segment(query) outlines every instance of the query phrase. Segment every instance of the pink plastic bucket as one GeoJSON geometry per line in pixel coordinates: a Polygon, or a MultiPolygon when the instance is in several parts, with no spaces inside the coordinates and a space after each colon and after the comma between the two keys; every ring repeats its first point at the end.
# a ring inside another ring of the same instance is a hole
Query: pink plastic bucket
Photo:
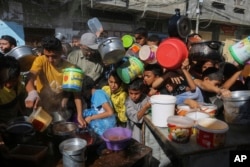
{"type": "Polygon", "coordinates": [[[176,69],[180,67],[182,62],[184,61],[184,59],[188,57],[188,51],[186,46],[184,42],[177,38],[168,38],[160,44],[157,50],[156,55],[157,60],[160,65],[168,69],[176,69]]]}

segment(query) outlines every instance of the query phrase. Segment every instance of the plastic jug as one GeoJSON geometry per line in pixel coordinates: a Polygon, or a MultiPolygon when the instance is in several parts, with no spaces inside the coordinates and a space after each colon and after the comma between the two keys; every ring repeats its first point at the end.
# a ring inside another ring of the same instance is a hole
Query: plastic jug
{"type": "Polygon", "coordinates": [[[28,119],[29,121],[37,131],[43,132],[50,124],[52,120],[52,116],[48,113],[41,107],[37,107],[39,108],[37,110],[33,110],[33,111],[29,117],[28,119]]]}
{"type": "Polygon", "coordinates": [[[91,32],[97,35],[98,38],[100,35],[103,31],[103,27],[101,23],[98,18],[94,17],[94,18],[89,19],[87,23],[89,28],[91,32]]]}

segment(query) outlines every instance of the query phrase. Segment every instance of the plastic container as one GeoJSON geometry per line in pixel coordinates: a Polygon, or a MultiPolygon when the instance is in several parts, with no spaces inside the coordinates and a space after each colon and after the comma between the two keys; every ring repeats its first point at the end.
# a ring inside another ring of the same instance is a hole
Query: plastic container
{"type": "Polygon", "coordinates": [[[229,51],[234,60],[238,63],[242,65],[244,65],[250,58],[250,36],[247,37],[233,45],[229,47],[229,51]]]}
{"type": "Polygon", "coordinates": [[[209,118],[210,116],[208,113],[196,111],[197,112],[190,112],[185,115],[185,116],[190,118],[194,120],[196,122],[201,119],[205,118],[209,118]]]}
{"type": "Polygon", "coordinates": [[[89,19],[87,23],[89,28],[91,32],[97,35],[98,38],[103,30],[103,27],[101,23],[98,18],[94,17],[94,18],[89,19]]]}
{"type": "Polygon", "coordinates": [[[63,166],[66,167],[85,167],[85,152],[87,144],[87,143],[84,139],[76,138],[73,138],[65,140],[59,144],[59,149],[63,156],[63,166]]]}
{"type": "Polygon", "coordinates": [[[226,136],[226,132],[227,132],[229,128],[227,124],[223,121],[213,118],[203,118],[205,119],[200,119],[197,123],[197,127],[196,125],[197,131],[196,140],[198,144],[206,148],[214,148],[222,146],[225,144],[226,136]]]}
{"type": "Polygon", "coordinates": [[[157,50],[156,55],[157,60],[160,65],[168,69],[175,69],[179,68],[184,60],[184,59],[188,57],[188,51],[186,46],[184,42],[177,38],[168,38],[160,44],[157,50]]]}
{"type": "Polygon", "coordinates": [[[82,88],[82,84],[84,75],[84,73],[81,69],[73,68],[67,68],[63,70],[63,82],[62,89],[66,91],[73,92],[80,92],[82,88]]]}
{"type": "Polygon", "coordinates": [[[191,112],[197,111],[197,109],[191,109],[188,105],[184,104],[180,104],[178,105],[177,106],[177,115],[184,116],[188,113],[191,112]]]}
{"type": "Polygon", "coordinates": [[[191,119],[187,117],[181,116],[169,116],[167,120],[169,133],[168,138],[172,141],[179,143],[187,143],[190,139],[191,134],[192,136],[192,129],[194,125],[194,120],[191,119]]]}
{"type": "Polygon", "coordinates": [[[115,127],[113,128],[108,129],[103,133],[102,137],[105,142],[108,149],[118,151],[116,150],[121,150],[127,147],[132,137],[132,131],[130,129],[126,128],[119,127],[115,127]]]}
{"type": "Polygon", "coordinates": [[[126,34],[127,35],[123,35],[121,39],[122,39],[123,47],[127,49],[128,48],[129,48],[134,44],[135,40],[133,36],[126,34]]]}
{"type": "Polygon", "coordinates": [[[116,71],[119,77],[124,83],[128,84],[140,75],[142,75],[144,70],[144,64],[137,58],[133,56],[127,56],[122,59],[123,63],[118,67],[117,67],[116,71]]]}
{"type": "Polygon", "coordinates": [[[206,113],[209,114],[210,117],[214,117],[217,113],[217,108],[218,108],[215,104],[207,103],[201,103],[201,111],[206,113]]]}
{"type": "Polygon", "coordinates": [[[44,108],[40,107],[36,110],[33,110],[33,111],[29,117],[28,120],[33,126],[36,130],[42,132],[49,126],[52,121],[52,116],[44,110],[42,109],[44,108]]]}
{"type": "Polygon", "coordinates": [[[157,63],[156,54],[157,48],[159,47],[152,45],[153,46],[144,45],[140,48],[139,53],[139,58],[143,61],[149,64],[153,64],[157,63]]]}
{"type": "Polygon", "coordinates": [[[175,96],[167,95],[154,95],[150,97],[151,106],[152,110],[152,122],[155,126],[162,127],[167,127],[167,120],[169,116],[173,116],[175,112],[175,108],[176,98],[175,96]]]}
{"type": "Polygon", "coordinates": [[[125,56],[134,56],[138,58],[139,56],[139,51],[141,47],[142,46],[136,43],[134,43],[126,52],[125,56]]]}

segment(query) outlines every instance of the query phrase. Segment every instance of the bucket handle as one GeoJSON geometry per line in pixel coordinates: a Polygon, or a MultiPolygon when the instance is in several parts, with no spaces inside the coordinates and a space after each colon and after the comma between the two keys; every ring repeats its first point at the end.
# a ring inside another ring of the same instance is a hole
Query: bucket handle
{"type": "MultiPolygon", "coordinates": [[[[78,160],[74,159],[72,155],[69,155],[64,153],[64,155],[68,156],[71,160],[76,162],[81,163],[87,160],[87,158],[86,156],[84,160],[78,160]]],[[[76,154],[78,155],[73,155],[75,156],[82,155],[80,154],[76,154]]]]}

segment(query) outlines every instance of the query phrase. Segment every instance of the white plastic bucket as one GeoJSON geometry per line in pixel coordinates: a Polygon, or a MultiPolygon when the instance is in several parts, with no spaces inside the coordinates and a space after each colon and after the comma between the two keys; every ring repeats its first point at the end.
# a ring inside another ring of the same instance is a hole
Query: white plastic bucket
{"type": "Polygon", "coordinates": [[[169,116],[173,116],[175,111],[176,96],[166,95],[154,95],[150,97],[151,104],[152,108],[152,122],[155,126],[162,127],[167,127],[167,120],[169,116]]]}
{"type": "Polygon", "coordinates": [[[233,45],[229,47],[229,50],[234,60],[238,63],[242,65],[246,63],[250,58],[250,36],[247,37],[233,45]]]}

